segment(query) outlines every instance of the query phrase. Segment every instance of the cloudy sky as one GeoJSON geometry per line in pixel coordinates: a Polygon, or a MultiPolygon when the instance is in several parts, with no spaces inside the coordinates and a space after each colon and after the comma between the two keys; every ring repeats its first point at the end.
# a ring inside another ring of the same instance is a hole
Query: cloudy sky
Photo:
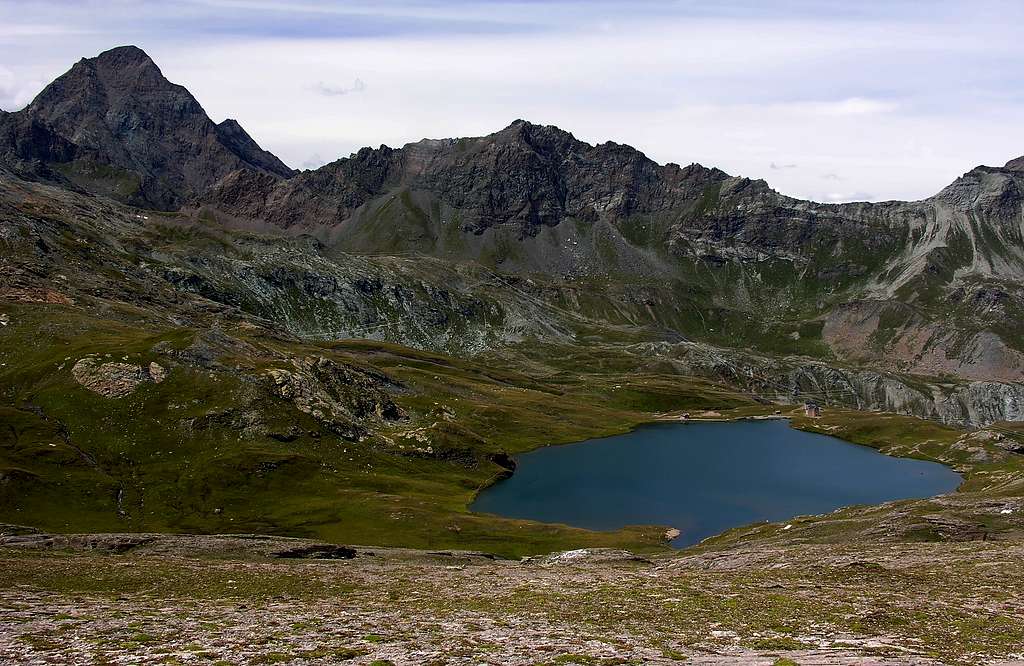
{"type": "Polygon", "coordinates": [[[825,201],[925,198],[976,164],[1000,165],[1024,152],[1024,3],[1013,0],[944,1],[748,0],[652,2],[456,0],[337,1],[219,0],[158,1],[98,0],[0,0],[0,109],[17,110],[77,59],[123,43],[145,48],[171,80],[189,87],[215,121],[236,117],[260,143],[296,168],[313,168],[366,145],[399,145],[425,137],[473,136],[496,131],[517,118],[559,126],[592,143],[611,140],[634,145],[659,162],[700,163],[764,180],[783,193],[825,201]]]}

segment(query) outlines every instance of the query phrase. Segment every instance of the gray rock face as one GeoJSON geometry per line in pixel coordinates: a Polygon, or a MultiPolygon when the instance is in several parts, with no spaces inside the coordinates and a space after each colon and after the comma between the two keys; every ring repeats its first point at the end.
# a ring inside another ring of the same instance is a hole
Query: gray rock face
{"type": "Polygon", "coordinates": [[[52,165],[65,178],[85,190],[111,196],[138,205],[169,211],[234,170],[248,168],[285,179],[294,173],[270,153],[262,150],[233,119],[216,126],[188,90],[167,81],[153,61],[137,47],[127,46],[109,50],[94,58],[82,60],[43,90],[24,111],[5,115],[0,122],[0,155],[52,165]]]}
{"type": "Polygon", "coordinates": [[[57,174],[51,171],[46,165],[50,163],[62,163],[71,161],[76,156],[77,148],[72,142],[60,136],[50,127],[40,120],[23,113],[11,113],[0,111],[0,166],[5,166],[21,176],[31,178],[60,178],[57,174]]]}

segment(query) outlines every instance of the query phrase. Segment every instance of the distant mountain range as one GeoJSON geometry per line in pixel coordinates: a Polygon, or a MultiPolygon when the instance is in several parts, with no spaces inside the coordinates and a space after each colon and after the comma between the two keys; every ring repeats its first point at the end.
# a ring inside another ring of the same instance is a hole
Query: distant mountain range
{"type": "MultiPolygon", "coordinates": [[[[176,211],[226,228],[312,239],[317,258],[357,255],[413,256],[454,268],[468,261],[494,271],[546,304],[552,317],[576,316],[618,327],[636,327],[665,342],[687,340],[768,355],[799,356],[827,362],[941,379],[1015,382],[1024,379],[1024,175],[1024,156],[999,167],[976,167],[934,196],[919,202],[823,204],[782,196],[764,183],[698,165],[658,164],[631,147],[610,142],[593,146],[560,129],[519,120],[485,137],[417,141],[400,148],[367,148],[315,170],[296,172],[258,146],[235,120],[213,123],[189,91],[166,80],[145,52],[127,45],[78,62],[21,111],[0,114],[0,164],[9,177],[156,211],[176,211]]],[[[281,322],[298,334],[328,337],[345,332],[353,307],[338,296],[337,278],[310,264],[301,273],[278,266],[278,278],[305,312],[315,305],[318,314],[281,322]]],[[[207,258],[164,275],[176,289],[192,289],[273,320],[243,284],[212,276],[207,258]]],[[[501,333],[465,336],[395,334],[397,341],[447,350],[474,349],[529,335],[567,335],[563,326],[522,322],[501,333]]],[[[451,305],[443,316],[473,320],[486,299],[481,291],[477,309],[451,305]]],[[[370,318],[382,331],[407,328],[370,318]]],[[[423,289],[418,276],[403,287],[423,289]]]]}

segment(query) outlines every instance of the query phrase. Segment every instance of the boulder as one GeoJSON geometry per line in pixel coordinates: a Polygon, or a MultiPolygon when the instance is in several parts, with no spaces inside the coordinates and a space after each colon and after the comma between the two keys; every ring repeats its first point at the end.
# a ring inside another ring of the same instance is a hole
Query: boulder
{"type": "Polygon", "coordinates": [[[134,392],[141,384],[149,382],[156,383],[162,382],[167,374],[164,368],[154,362],[147,367],[121,362],[109,362],[101,363],[97,358],[89,356],[77,361],[70,372],[78,383],[89,390],[108,398],[122,398],[134,392]]]}

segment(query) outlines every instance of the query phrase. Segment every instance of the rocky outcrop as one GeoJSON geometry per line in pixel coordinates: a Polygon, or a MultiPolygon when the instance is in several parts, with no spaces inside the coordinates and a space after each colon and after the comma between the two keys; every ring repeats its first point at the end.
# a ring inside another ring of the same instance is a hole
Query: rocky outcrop
{"type": "Polygon", "coordinates": [[[1024,433],[1013,435],[1004,430],[1004,423],[999,430],[991,429],[983,429],[965,433],[956,443],[957,447],[972,453],[975,460],[988,462],[992,456],[987,454],[984,445],[991,444],[1010,453],[1019,454],[1024,453],[1024,433]]]}
{"type": "Polygon", "coordinates": [[[107,398],[122,398],[128,396],[144,383],[161,383],[166,378],[166,371],[158,364],[152,361],[147,367],[121,362],[101,362],[98,358],[89,356],[79,360],[72,368],[71,372],[76,381],[84,387],[107,398]]]}
{"type": "Polygon", "coordinates": [[[557,552],[542,556],[524,558],[522,563],[538,565],[544,567],[563,565],[587,566],[617,564],[652,564],[651,560],[636,555],[626,550],[607,548],[585,548],[566,551],[557,552]]]}
{"type": "Polygon", "coordinates": [[[632,346],[631,350],[643,360],[637,367],[650,366],[667,359],[681,375],[712,378],[728,385],[740,387],[767,401],[795,404],[808,400],[820,403],[864,410],[899,413],[956,425],[981,427],[998,422],[1024,420],[1024,383],[995,381],[947,382],[864,369],[848,368],[804,358],[762,356],[690,342],[676,343],[645,343],[632,346]]]}
{"type": "Polygon", "coordinates": [[[364,421],[396,421],[405,415],[384,390],[390,383],[384,375],[375,374],[322,357],[307,357],[292,360],[292,369],[273,368],[266,371],[279,397],[291,401],[299,411],[308,414],[337,434],[348,439],[358,439],[367,433],[364,421]]]}
{"type": "Polygon", "coordinates": [[[328,544],[318,544],[314,543],[285,549],[272,553],[273,557],[284,559],[329,559],[333,560],[340,559],[354,559],[357,555],[357,550],[351,547],[328,544]]]}
{"type": "Polygon", "coordinates": [[[70,305],[74,303],[72,299],[66,295],[50,289],[34,288],[0,288],[0,299],[6,300],[19,303],[37,303],[70,305]]]}

